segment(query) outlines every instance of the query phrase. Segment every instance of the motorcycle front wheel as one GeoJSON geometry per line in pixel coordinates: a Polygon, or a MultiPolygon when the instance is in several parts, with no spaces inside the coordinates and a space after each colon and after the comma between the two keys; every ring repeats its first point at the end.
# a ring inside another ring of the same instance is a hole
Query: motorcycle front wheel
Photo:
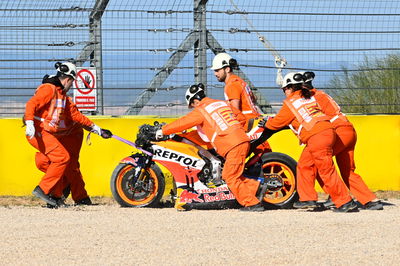
{"type": "Polygon", "coordinates": [[[282,153],[274,152],[263,154],[262,159],[262,171],[265,178],[271,177],[276,178],[284,185],[280,189],[274,190],[275,191],[270,190],[265,194],[263,200],[266,207],[287,209],[293,207],[293,203],[298,200],[298,195],[296,189],[296,169],[297,163],[294,159],[287,155],[282,153]]]}
{"type": "Polygon", "coordinates": [[[134,184],[133,183],[133,179],[136,173],[141,168],[128,164],[120,163],[113,172],[110,183],[112,194],[115,200],[123,207],[157,207],[163,194],[165,187],[165,181],[163,173],[156,164],[152,164],[150,168],[144,170],[143,177],[134,184]]]}

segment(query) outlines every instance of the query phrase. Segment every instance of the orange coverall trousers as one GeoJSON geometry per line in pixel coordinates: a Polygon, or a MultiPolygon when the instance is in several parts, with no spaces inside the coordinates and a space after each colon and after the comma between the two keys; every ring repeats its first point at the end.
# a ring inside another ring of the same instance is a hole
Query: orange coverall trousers
{"type": "MultiPolygon", "coordinates": [[[[354,172],[356,168],[354,158],[354,151],[357,140],[357,134],[352,125],[346,125],[344,126],[338,126],[335,130],[338,137],[333,148],[333,153],[336,157],[336,161],[341,175],[344,182],[354,196],[363,205],[377,198],[375,194],[370,191],[368,187],[360,176],[354,172]]],[[[309,174],[304,174],[305,177],[310,185],[315,183],[315,176],[325,193],[326,191],[326,187],[323,181],[316,172],[314,164],[309,166],[306,166],[302,169],[304,173],[309,172],[309,174]]],[[[316,200],[318,197],[313,185],[311,190],[307,192],[306,200],[316,200]]]]}
{"type": "Polygon", "coordinates": [[[83,136],[83,132],[82,128],[75,128],[69,135],[55,136],[45,131],[41,132],[42,137],[37,137],[28,140],[32,146],[40,151],[36,153],[35,160],[37,168],[45,173],[40,182],[39,185],[46,194],[51,194],[55,197],[61,197],[63,189],[70,184],[72,198],[74,201],[78,201],[84,198],[88,197],[80,169],[79,158],[79,154],[82,144],[83,136]]]}
{"type": "Polygon", "coordinates": [[[244,170],[245,162],[246,157],[250,147],[248,142],[245,142],[238,145],[233,148],[226,154],[224,168],[223,166],[222,177],[226,183],[238,202],[243,206],[252,206],[257,204],[260,202],[255,196],[257,191],[260,184],[258,181],[251,179],[245,178],[242,174],[244,170]]]}
{"type": "Polygon", "coordinates": [[[348,202],[352,199],[347,188],[340,177],[336,170],[332,159],[333,153],[333,147],[336,141],[336,135],[333,129],[326,129],[310,137],[299,159],[297,167],[297,189],[300,197],[300,201],[316,200],[318,199],[311,199],[308,197],[310,190],[314,190],[314,182],[310,183],[309,172],[309,165],[314,165],[320,177],[324,183],[324,187],[331,197],[337,208],[348,202]],[[306,171],[303,170],[305,166],[306,171]]]}

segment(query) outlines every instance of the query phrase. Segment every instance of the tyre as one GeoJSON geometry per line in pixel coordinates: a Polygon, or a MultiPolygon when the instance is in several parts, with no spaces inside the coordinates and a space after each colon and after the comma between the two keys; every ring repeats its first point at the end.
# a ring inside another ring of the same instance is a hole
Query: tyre
{"type": "Polygon", "coordinates": [[[278,179],[283,185],[282,187],[276,190],[268,190],[263,199],[265,207],[270,208],[278,208],[287,209],[293,207],[293,203],[298,200],[298,195],[296,189],[296,169],[297,163],[294,159],[287,155],[282,153],[274,152],[263,154],[262,158],[262,168],[263,174],[265,178],[270,178],[272,177],[278,179]]]}
{"type": "Polygon", "coordinates": [[[110,182],[112,194],[115,200],[123,207],[157,207],[163,194],[165,187],[165,179],[160,169],[156,164],[152,164],[150,168],[145,170],[143,178],[141,181],[137,181],[136,184],[131,184],[132,178],[135,176],[136,167],[130,164],[124,164],[120,163],[114,170],[110,182]]]}

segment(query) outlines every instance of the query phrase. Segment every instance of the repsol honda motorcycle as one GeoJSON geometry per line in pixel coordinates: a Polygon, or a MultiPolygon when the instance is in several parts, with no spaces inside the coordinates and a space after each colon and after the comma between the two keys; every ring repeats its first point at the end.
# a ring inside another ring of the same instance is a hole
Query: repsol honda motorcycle
{"type": "MultiPolygon", "coordinates": [[[[168,136],[160,141],[155,141],[155,132],[162,126],[155,121],[154,125],[145,124],[140,127],[135,144],[114,135],[114,137],[142,151],[123,158],[113,172],[110,184],[113,197],[122,207],[158,207],[164,193],[165,187],[165,177],[158,164],[169,170],[173,177],[174,187],[170,193],[173,204],[177,199],[181,203],[186,203],[193,208],[205,209],[212,208],[230,208],[239,207],[238,203],[221,176],[224,160],[217,154],[198,145],[187,138],[178,135],[168,136]]],[[[251,147],[243,175],[248,178],[252,178],[260,181],[260,188],[256,195],[267,208],[291,208],[294,202],[298,200],[296,189],[296,161],[286,154],[276,152],[254,153],[256,147],[267,139],[271,135],[265,134],[264,129],[258,127],[255,122],[255,126],[248,134],[251,140],[251,147]]]]}

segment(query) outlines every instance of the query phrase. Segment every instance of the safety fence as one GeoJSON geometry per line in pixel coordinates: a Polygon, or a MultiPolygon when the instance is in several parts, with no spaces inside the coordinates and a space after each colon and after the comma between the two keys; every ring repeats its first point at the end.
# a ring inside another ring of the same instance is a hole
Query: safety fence
{"type": "Polygon", "coordinates": [[[96,108],[91,114],[120,115],[180,115],[188,112],[183,98],[186,88],[192,84],[201,82],[206,84],[208,96],[223,99],[223,84],[217,81],[209,67],[215,54],[224,51],[232,55],[240,64],[240,74],[256,93],[264,112],[273,113],[278,110],[284,96],[276,83],[277,69],[275,62],[288,62],[282,72],[311,70],[317,74],[313,85],[327,90],[348,113],[400,113],[400,57],[398,44],[400,40],[400,0],[353,1],[289,0],[285,1],[273,0],[176,0],[172,1],[118,0],[44,0],[40,1],[4,0],[0,2],[0,117],[20,116],[24,111],[24,104],[33,94],[45,74],[54,74],[54,63],[58,61],[71,61],[84,68],[94,67],[93,86],[96,108]]]}

